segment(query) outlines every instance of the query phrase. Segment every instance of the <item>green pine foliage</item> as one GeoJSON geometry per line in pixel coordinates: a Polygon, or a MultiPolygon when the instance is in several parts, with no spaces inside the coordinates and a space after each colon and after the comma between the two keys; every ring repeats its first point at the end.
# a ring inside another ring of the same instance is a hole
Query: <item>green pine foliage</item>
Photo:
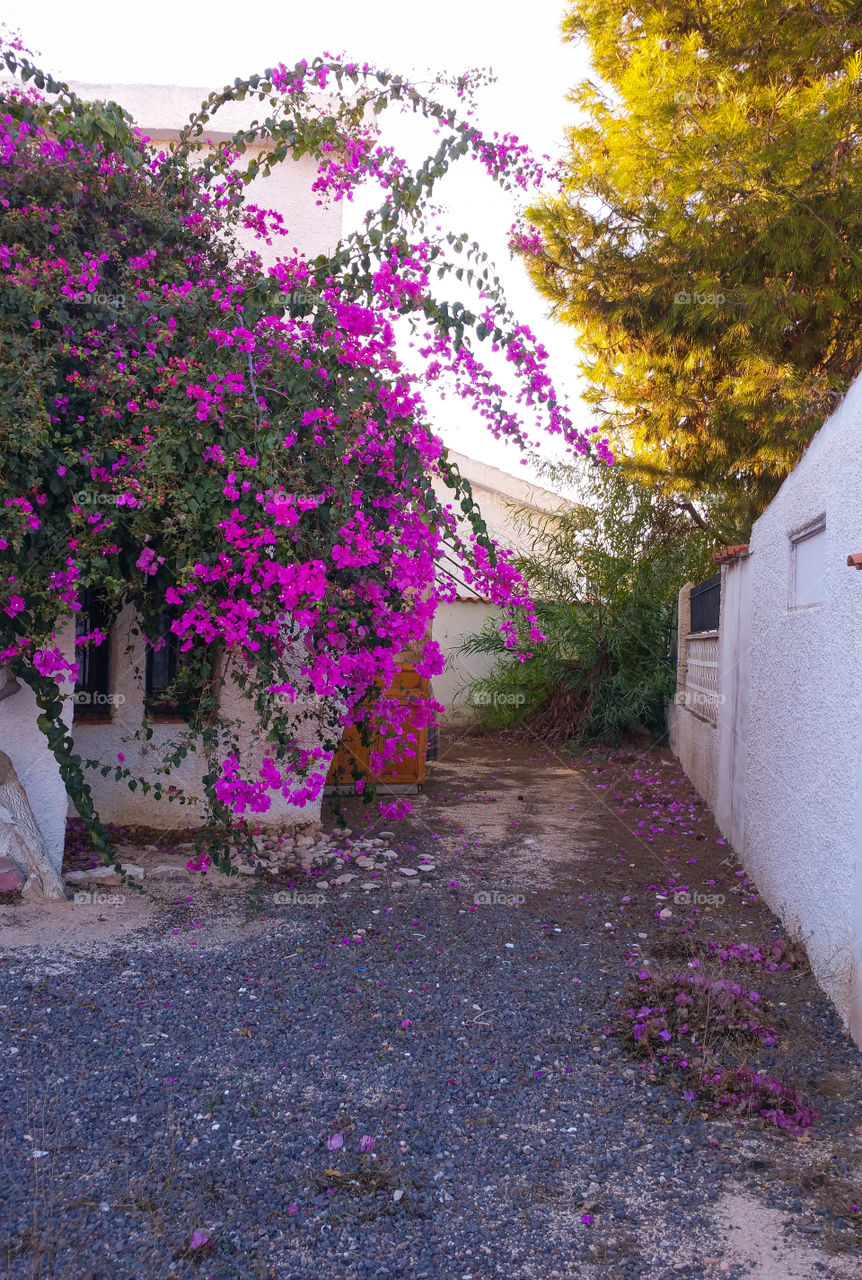
{"type": "Polygon", "coordinates": [[[574,0],[563,26],[567,40],[586,40],[597,76],[578,85],[571,95],[581,117],[569,133],[562,196],[545,200],[528,212],[541,238],[524,237],[521,248],[528,270],[557,317],[576,328],[594,405],[612,439],[669,492],[707,502],[712,527],[723,540],[741,540],[862,365],[862,171],[859,147],[862,74],[862,6],[840,0],[702,0],[696,6],[688,0],[574,0]]]}

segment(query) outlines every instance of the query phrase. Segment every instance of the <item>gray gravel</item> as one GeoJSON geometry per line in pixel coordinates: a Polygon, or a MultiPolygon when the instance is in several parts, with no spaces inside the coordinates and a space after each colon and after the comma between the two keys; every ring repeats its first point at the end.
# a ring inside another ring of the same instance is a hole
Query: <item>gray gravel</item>
{"type": "MultiPolygon", "coordinates": [[[[355,887],[314,907],[264,908],[264,917],[223,941],[210,941],[211,919],[198,902],[177,902],[137,947],[126,944],[98,962],[63,958],[34,978],[31,959],[13,952],[0,963],[0,1015],[3,1019],[0,1272],[10,1279],[131,1280],[241,1277],[450,1280],[713,1276],[710,1207],[723,1186],[747,1172],[743,1135],[734,1123],[709,1121],[629,1057],[609,1031],[627,969],[627,938],[604,930],[620,896],[599,878],[589,895],[566,890],[531,893],[523,904],[475,907],[463,883],[364,895],[355,887]],[[209,1232],[209,1245],[190,1250],[193,1232],[209,1232]],[[360,1154],[361,1136],[375,1137],[373,1153],[360,1154]]],[[[825,1001],[814,999],[808,1026],[812,1042],[830,1045],[832,1069],[849,1068],[854,1053],[825,1001]]],[[[819,1099],[824,1134],[848,1124],[859,1099],[819,1099]]],[[[798,1192],[776,1182],[768,1194],[791,1214],[806,1207],[798,1192]]],[[[644,919],[652,919],[653,895],[646,894],[644,919]]]]}

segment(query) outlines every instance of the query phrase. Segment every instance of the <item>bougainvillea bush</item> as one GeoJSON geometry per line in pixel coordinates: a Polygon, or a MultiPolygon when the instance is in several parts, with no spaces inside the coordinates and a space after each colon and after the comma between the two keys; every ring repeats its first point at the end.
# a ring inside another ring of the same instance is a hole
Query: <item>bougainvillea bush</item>
{"type": "MultiPolygon", "coordinates": [[[[489,537],[468,486],[449,463],[422,405],[423,383],[447,379],[499,435],[533,448],[546,430],[594,461],[611,462],[606,442],[574,428],[548,377],[545,351],[510,314],[484,255],[464,237],[428,233],[425,213],[429,195],[455,158],[474,157],[505,187],[525,188],[543,181],[542,170],[514,138],[485,138],[471,121],[469,77],[424,94],[396,76],[332,59],[275,67],[210,96],[170,149],[157,153],[116,103],[86,103],[38,69],[18,42],[6,41],[1,55],[16,82],[0,103],[0,429],[4,435],[0,468],[0,659],[36,691],[43,728],[80,814],[99,833],[85,775],[62,720],[61,680],[73,674],[58,645],[60,629],[86,598],[97,598],[108,620],[132,605],[151,644],[159,645],[156,619],[168,612],[183,658],[174,690],[207,768],[203,787],[211,821],[240,828],[268,809],[276,793],[301,806],[320,795],[330,754],[348,723],[375,733],[372,766],[380,769],[436,711],[433,703],[410,706],[381,697],[408,648],[421,676],[441,671],[441,653],[428,638],[435,608],[451,589],[436,568],[443,547],[465,565],[468,581],[504,609],[503,631],[513,652],[526,653],[540,638],[525,583],[489,537]],[[247,181],[309,153],[318,163],[320,201],[373,193],[377,205],[331,257],[303,258],[277,214],[247,203],[247,181]],[[393,105],[427,117],[438,139],[436,154],[414,172],[380,140],[376,119],[393,105]],[[220,690],[228,678],[253,703],[265,749],[262,762],[241,759],[233,727],[220,711],[220,690]],[[223,104],[241,99],[260,106],[255,124],[226,143],[208,145],[206,129],[223,104]],[[268,270],[240,241],[247,231],[280,248],[277,264],[268,270]],[[408,373],[396,356],[396,340],[411,328],[420,369],[408,373]],[[437,299],[431,281],[470,291],[471,308],[437,299]],[[314,747],[299,729],[310,706],[320,726],[314,747]],[[451,488],[452,502],[441,505],[431,486],[435,473],[451,488]]],[[[142,783],[114,760],[100,763],[132,787],[142,783]]],[[[107,625],[77,638],[79,646],[103,644],[107,625]]]]}

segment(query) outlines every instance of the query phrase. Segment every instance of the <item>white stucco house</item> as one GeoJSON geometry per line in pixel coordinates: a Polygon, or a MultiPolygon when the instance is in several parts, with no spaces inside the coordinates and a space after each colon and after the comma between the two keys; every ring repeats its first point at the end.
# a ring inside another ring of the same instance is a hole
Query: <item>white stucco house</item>
{"type": "Polygon", "coordinates": [[[677,700],[670,710],[671,745],[770,907],[805,945],[816,976],[862,1048],[862,573],[862,456],[857,447],[862,434],[862,377],[857,379],[753,528],[749,544],[721,554],[721,620],[717,631],[691,633],[689,584],[681,593],[677,700]]]}
{"type": "MultiPolygon", "coordinates": [[[[109,642],[85,654],[81,679],[76,689],[68,681],[60,688],[68,697],[66,719],[80,757],[114,764],[122,751],[125,766],[137,777],[175,783],[194,796],[205,765],[191,754],[168,780],[159,770],[165,744],[177,738],[177,717],[158,703],[158,682],[166,683],[165,657],[150,653],[130,611],[125,610],[112,629],[109,642]],[[139,732],[145,719],[153,733],[147,740],[139,732]]],[[[33,811],[52,866],[60,870],[69,804],[56,762],[36,724],[38,709],[32,691],[4,675],[0,682],[0,752],[5,753],[33,811]]],[[[260,255],[265,267],[293,248],[310,257],[333,252],[342,234],[341,204],[323,205],[312,188],[319,172],[312,156],[279,165],[269,178],[257,177],[246,189],[249,201],[281,212],[290,237],[268,245],[247,231],[239,237],[260,255]]],[[[176,138],[189,117],[199,109],[210,90],[192,87],[75,83],[70,86],[83,100],[115,100],[124,106],[155,149],[176,138]]],[[[168,828],[194,825],[198,815],[187,807],[161,801],[89,769],[87,775],[102,819],[168,828]]],[[[248,127],[255,113],[255,103],[226,103],[204,136],[214,144],[229,139],[238,129],[248,127]]],[[[249,706],[228,680],[223,702],[227,714],[233,714],[248,758],[260,752],[249,706]]],[[[296,810],[283,801],[273,803],[266,820],[277,825],[318,815],[296,810]]],[[[68,660],[82,656],[75,648],[75,623],[71,619],[60,630],[60,646],[68,660]]],[[[249,146],[249,158],[264,147],[249,146]]]]}
{"type": "MultiPolygon", "coordinates": [[[[133,777],[177,786],[188,795],[203,794],[200,782],[205,766],[193,751],[167,776],[163,765],[165,749],[183,735],[183,721],[159,694],[172,680],[170,645],[155,653],[147,643],[131,610],[125,609],[111,627],[109,642],[84,653],[78,686],[65,683],[67,719],[76,751],[84,759],[114,766],[120,756],[133,777]]],[[[0,751],[6,752],[33,811],[52,864],[59,872],[69,803],[58,769],[36,724],[38,711],[32,691],[0,673],[0,751]]],[[[291,236],[268,245],[246,232],[246,245],[260,254],[266,267],[294,248],[307,256],[332,253],[342,235],[342,206],[321,204],[313,186],[318,174],[315,160],[309,156],[278,166],[269,178],[256,178],[247,189],[250,201],[280,212],[291,236]]],[[[74,91],[85,100],[111,99],[124,105],[155,148],[168,144],[207,97],[206,89],[171,86],[103,84],[73,84],[74,91]]],[[[515,514],[517,507],[544,513],[557,508],[564,499],[482,463],[453,452],[450,456],[473,486],[490,532],[503,546],[518,548],[520,535],[515,514]]],[[[494,608],[463,583],[456,601],[442,608],[432,632],[448,658],[446,672],[435,682],[434,695],[455,719],[465,713],[464,688],[470,677],[482,673],[482,659],[466,664],[456,651],[466,635],[478,630],[494,608]]],[[[143,792],[89,768],[86,775],[102,820],[171,830],[196,824],[199,811],[143,792]]],[[[228,679],[221,706],[238,727],[245,761],[250,763],[262,750],[250,706],[228,679]]],[[[252,123],[256,103],[229,103],[217,113],[204,135],[215,144],[252,123]]],[[[280,826],[317,819],[321,802],[300,811],[276,798],[260,824],[280,826]]],[[[82,658],[75,646],[75,623],[71,618],[61,630],[61,647],[69,660],[82,658]]],[[[313,720],[303,727],[307,746],[316,745],[313,720]]],[[[78,618],[80,630],[89,632],[97,619],[78,618]]],[[[438,495],[447,501],[451,493],[438,481],[438,495]]]]}
{"type": "MultiPolygon", "coordinates": [[[[456,600],[440,607],[434,621],[433,634],[446,658],[446,669],[434,681],[434,697],[446,707],[444,726],[466,725],[475,718],[477,709],[469,703],[468,688],[471,682],[487,674],[495,660],[489,655],[464,655],[458,651],[467,637],[480,631],[488,618],[499,616],[499,610],[465,583],[456,566],[448,565],[454,577],[459,580],[456,600]]],[[[470,483],[491,537],[502,547],[524,554],[530,550],[531,537],[526,526],[527,518],[539,523],[570,504],[559,494],[450,449],[449,459],[470,483]]],[[[451,494],[440,481],[435,481],[435,489],[441,501],[446,502],[451,494]]]]}

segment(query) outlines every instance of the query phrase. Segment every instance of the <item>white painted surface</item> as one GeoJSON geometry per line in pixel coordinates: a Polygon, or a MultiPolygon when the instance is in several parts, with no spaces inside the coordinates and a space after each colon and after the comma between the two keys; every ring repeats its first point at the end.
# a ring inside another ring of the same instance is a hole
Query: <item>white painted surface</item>
{"type": "Polygon", "coordinates": [[[717,824],[734,849],[742,850],[744,846],[748,727],[748,714],[750,699],[751,611],[751,558],[747,557],[722,567],[720,638],[720,678],[721,700],[718,706],[718,770],[715,813],[717,824]]]}
{"type": "MultiPolygon", "coordinates": [[[[276,168],[268,178],[258,176],[245,189],[247,203],[277,210],[286,221],[290,234],[268,246],[249,232],[243,232],[240,237],[245,246],[259,253],[267,267],[279,256],[289,256],[294,245],[309,258],[322,253],[331,254],[342,234],[342,205],[336,202],[325,208],[311,188],[317,176],[317,165],[313,157],[305,156],[297,160],[288,159],[276,168]]],[[[84,100],[114,100],[127,110],[156,149],[166,148],[209,94],[209,89],[196,87],[134,84],[89,84],[73,82],[70,87],[84,100]]],[[[206,125],[202,137],[217,142],[241,129],[248,129],[254,120],[263,121],[271,111],[267,100],[226,103],[206,125]]],[[[251,145],[245,154],[244,161],[260,157],[262,149],[251,145]]]]}
{"type": "MultiPolygon", "coordinates": [[[[45,842],[51,864],[59,872],[62,862],[68,801],[66,790],[57,763],[37,722],[40,712],[33,691],[22,682],[19,691],[0,701],[0,748],[9,755],[19,780],[25,791],[45,842]]],[[[67,661],[74,660],[74,623],[70,620],[58,633],[58,645],[67,661]]],[[[74,684],[67,680],[60,684],[60,691],[71,698],[74,684]]],[[[72,706],[70,699],[65,705],[65,721],[71,723],[72,706]]]]}
{"type": "Polygon", "coordinates": [[[712,730],[678,707],[671,708],[671,742],[695,785],[715,812],[718,825],[739,854],[763,898],[781,918],[790,934],[803,939],[815,974],[862,1047],[862,573],[846,565],[848,555],[862,550],[862,379],[857,379],[839,408],[825,424],[752,531],[749,557],[723,569],[721,624],[721,691],[717,752],[712,730]]]}
{"type": "Polygon", "coordinates": [[[464,655],[457,652],[468,636],[481,631],[487,619],[500,617],[500,611],[494,606],[478,599],[466,599],[440,606],[434,620],[433,636],[446,656],[446,668],[442,674],[433,678],[433,697],[448,709],[443,722],[448,726],[467,723],[475,717],[475,709],[468,700],[468,684],[487,675],[494,664],[495,656],[484,654],[464,655]]]}
{"type": "Polygon", "coordinates": [[[743,859],[767,902],[805,942],[816,976],[846,1019],[852,999],[861,999],[859,957],[860,933],[855,911],[858,890],[857,785],[862,709],[862,574],[846,565],[848,554],[862,549],[862,456],[858,448],[862,423],[862,381],[857,380],[753,529],[751,540],[751,616],[750,691],[743,859]],[[788,602],[787,583],[793,569],[794,539],[825,515],[825,532],[811,541],[797,579],[806,599],[788,602]],[[853,949],[858,957],[853,977],[853,949]]]}
{"type": "MultiPolygon", "coordinates": [[[[450,449],[449,458],[469,482],[490,536],[502,547],[524,555],[530,550],[536,534],[529,531],[527,520],[539,521],[548,518],[568,505],[563,496],[450,449]]],[[[466,584],[459,567],[445,560],[445,568],[454,574],[459,583],[459,600],[440,607],[434,621],[432,634],[446,656],[446,669],[433,682],[434,697],[447,708],[442,722],[448,726],[466,725],[477,713],[466,698],[469,681],[487,676],[496,660],[494,655],[462,655],[458,651],[466,636],[481,630],[488,617],[501,617],[498,609],[478,596],[474,589],[466,584]]],[[[452,492],[439,480],[434,481],[435,492],[443,504],[451,506],[452,492]]],[[[469,533],[469,524],[456,509],[462,533],[469,533]]]]}
{"type": "MultiPolygon", "coordinates": [[[[185,804],[144,794],[139,784],[133,791],[125,781],[116,782],[113,773],[104,779],[95,767],[87,772],[96,807],[103,820],[120,824],[143,825],[165,830],[196,825],[204,819],[202,781],[207,765],[194,750],[176,767],[165,773],[164,760],[170,746],[183,739],[184,725],[178,721],[151,720],[152,736],[148,741],[143,733],[144,707],[145,641],[130,609],[125,609],[112,631],[109,685],[117,700],[110,723],[77,722],[72,731],[76,749],[82,757],[116,768],[119,753],[125,757],[121,765],[135,778],[174,786],[199,803],[185,804]]],[[[220,705],[227,720],[237,727],[240,744],[239,755],[244,776],[254,776],[263,756],[263,744],[252,705],[229,679],[220,705]]],[[[250,818],[264,828],[317,820],[320,812],[320,800],[299,810],[275,794],[270,810],[250,818]]],[[[312,748],[319,741],[313,720],[302,724],[301,745],[312,748]]]]}
{"type": "Polygon", "coordinates": [[[680,761],[687,776],[697,791],[715,812],[717,802],[717,785],[719,754],[719,737],[717,727],[680,704],[671,703],[668,708],[669,741],[671,749],[680,761]]]}
{"type": "MultiPolygon", "coordinates": [[[[449,460],[458,467],[461,475],[469,481],[489,534],[500,546],[522,554],[529,552],[536,535],[529,530],[528,519],[538,522],[566,508],[570,504],[561,495],[521,479],[488,464],[450,449],[448,453],[449,460]]],[[[439,479],[434,479],[435,493],[442,504],[454,510],[462,533],[469,535],[471,527],[453,501],[452,491],[439,479]]],[[[466,596],[477,595],[469,586],[463,586],[461,593],[466,596]]]]}

